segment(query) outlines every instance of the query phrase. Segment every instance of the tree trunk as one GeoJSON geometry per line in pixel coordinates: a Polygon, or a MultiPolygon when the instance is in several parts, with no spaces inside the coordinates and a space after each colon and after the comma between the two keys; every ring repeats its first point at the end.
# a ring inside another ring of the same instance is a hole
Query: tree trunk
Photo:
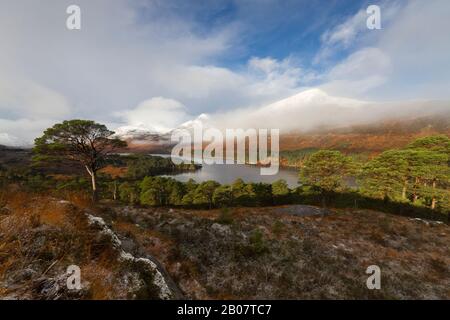
{"type": "Polygon", "coordinates": [[[91,175],[92,187],[92,200],[93,202],[97,202],[98,198],[97,184],[96,179],[96,173],[94,170],[91,175]]]}
{"type": "Polygon", "coordinates": [[[96,173],[96,170],[89,168],[90,167],[86,165],[85,167],[87,171],[91,177],[92,189],[92,201],[95,202],[96,202],[98,198],[97,191],[96,173]]]}
{"type": "Polygon", "coordinates": [[[407,180],[405,180],[404,183],[402,191],[402,199],[405,200],[406,198],[407,184],[407,180]]]}
{"type": "Polygon", "coordinates": [[[115,179],[114,183],[113,196],[113,200],[116,201],[117,199],[117,182],[115,179]]]}
{"type": "Polygon", "coordinates": [[[432,199],[431,208],[433,211],[436,207],[436,197],[434,193],[435,191],[436,186],[436,182],[434,179],[432,184],[433,190],[433,194],[432,199]]]}
{"type": "Polygon", "coordinates": [[[416,177],[415,180],[414,190],[415,189],[413,196],[412,202],[415,203],[418,199],[417,189],[419,185],[419,178],[416,177]]]}

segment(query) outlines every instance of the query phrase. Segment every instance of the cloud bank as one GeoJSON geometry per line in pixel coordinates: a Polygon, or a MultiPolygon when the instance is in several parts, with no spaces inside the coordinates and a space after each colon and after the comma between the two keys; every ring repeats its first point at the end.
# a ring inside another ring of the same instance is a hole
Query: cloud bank
{"type": "Polygon", "coordinates": [[[442,101],[415,101],[393,102],[376,102],[333,96],[320,89],[309,89],[290,97],[262,107],[237,109],[229,112],[203,115],[193,121],[182,124],[180,128],[191,127],[195,124],[201,123],[205,128],[212,127],[222,130],[229,128],[273,128],[280,129],[280,133],[299,132],[305,132],[316,129],[324,129],[346,127],[358,124],[370,124],[389,119],[409,119],[423,116],[438,115],[450,116],[450,110],[448,102],[442,101]]]}
{"type": "MultiPolygon", "coordinates": [[[[215,2],[207,6],[187,5],[181,1],[78,0],[82,15],[82,31],[70,31],[65,28],[66,8],[73,2],[68,0],[44,1],[1,1],[0,6],[0,139],[0,144],[28,144],[47,127],[58,121],[71,118],[95,119],[114,129],[127,126],[163,132],[205,112],[220,126],[262,122],[268,125],[304,128],[338,119],[359,119],[361,106],[383,106],[389,101],[400,101],[390,106],[404,105],[401,101],[450,100],[450,42],[443,36],[450,27],[450,2],[445,0],[422,1],[418,0],[381,2],[383,30],[368,30],[365,26],[365,8],[361,8],[352,14],[330,19],[324,13],[316,18],[314,26],[298,31],[299,37],[315,31],[318,47],[305,42],[305,47],[311,46],[311,61],[305,59],[289,46],[274,39],[271,32],[296,15],[313,9],[310,2],[280,5],[277,1],[215,2]],[[276,57],[268,55],[262,50],[249,54],[254,43],[252,38],[264,39],[275,48],[282,45],[286,49],[276,57]],[[234,15],[217,16],[207,25],[199,17],[208,10],[214,13],[223,11],[229,7],[234,7],[234,15]],[[335,110],[343,114],[327,117],[335,110]],[[300,102],[294,98],[298,95],[307,102],[300,102]]],[[[395,111],[385,107],[372,108],[370,112],[388,114],[395,111]]]]}

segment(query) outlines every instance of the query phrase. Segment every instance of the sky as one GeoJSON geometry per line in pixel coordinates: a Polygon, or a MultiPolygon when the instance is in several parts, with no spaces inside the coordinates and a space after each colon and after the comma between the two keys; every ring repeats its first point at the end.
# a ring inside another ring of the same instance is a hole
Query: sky
{"type": "Polygon", "coordinates": [[[370,105],[373,111],[394,112],[398,105],[423,101],[439,101],[441,108],[450,98],[450,18],[450,0],[397,0],[385,1],[323,0],[228,0],[205,1],[135,0],[0,0],[0,144],[12,145],[29,144],[46,128],[61,120],[78,118],[95,120],[115,129],[126,126],[166,131],[203,114],[227,126],[238,120],[240,126],[252,126],[274,113],[280,114],[271,122],[272,126],[283,126],[284,120],[293,128],[292,117],[302,115],[291,111],[307,109],[308,116],[300,125],[306,126],[318,123],[321,114],[349,105],[370,105]],[[81,7],[81,30],[67,30],[66,25],[66,8],[73,3],[81,7]],[[377,4],[381,10],[381,30],[371,30],[366,27],[367,14],[366,7],[377,4]]]}

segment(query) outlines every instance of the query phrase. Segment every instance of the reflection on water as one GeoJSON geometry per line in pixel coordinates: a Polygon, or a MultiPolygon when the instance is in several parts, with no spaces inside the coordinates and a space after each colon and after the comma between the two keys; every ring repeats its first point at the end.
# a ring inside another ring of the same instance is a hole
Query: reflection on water
{"type": "MultiPolygon", "coordinates": [[[[280,168],[278,173],[275,175],[267,176],[261,175],[261,171],[259,167],[239,164],[219,164],[207,165],[203,164],[202,168],[194,172],[188,172],[171,175],[170,176],[179,181],[185,182],[192,178],[197,182],[201,182],[209,180],[214,180],[222,184],[232,184],[236,179],[240,178],[246,182],[260,182],[271,183],[280,179],[285,179],[290,188],[298,187],[298,170],[294,169],[290,169],[280,168]]],[[[170,157],[170,155],[154,154],[155,156],[170,157]]]]}

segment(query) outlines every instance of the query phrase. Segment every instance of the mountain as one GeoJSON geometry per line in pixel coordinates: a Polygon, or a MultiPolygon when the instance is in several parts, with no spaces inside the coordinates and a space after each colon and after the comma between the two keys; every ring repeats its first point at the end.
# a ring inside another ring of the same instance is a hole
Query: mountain
{"type": "Polygon", "coordinates": [[[199,116],[192,120],[187,121],[182,124],[178,127],[171,131],[172,132],[176,130],[185,130],[192,131],[196,126],[200,126],[204,128],[205,129],[212,126],[208,123],[211,121],[211,116],[204,113],[203,113],[199,115],[199,116]]]}
{"type": "Polygon", "coordinates": [[[135,151],[162,153],[167,153],[167,147],[171,145],[170,140],[170,134],[163,132],[159,132],[153,129],[149,129],[139,126],[123,126],[116,129],[114,136],[128,142],[128,149],[135,151]]]}
{"type": "Polygon", "coordinates": [[[159,132],[155,130],[142,127],[134,126],[125,126],[115,129],[115,136],[120,138],[124,140],[144,140],[152,142],[163,140],[165,136],[163,132],[159,132]]]}
{"type": "Polygon", "coordinates": [[[318,89],[309,89],[287,98],[261,107],[239,109],[224,113],[211,115],[210,124],[221,129],[226,128],[278,128],[284,134],[294,131],[299,132],[306,132],[322,128],[330,129],[356,125],[364,125],[392,119],[409,119],[448,112],[450,108],[449,102],[435,101],[389,102],[373,102],[328,95],[325,91],[318,89]]]}
{"type": "MultiPolygon", "coordinates": [[[[170,136],[174,130],[181,129],[193,130],[194,126],[201,125],[205,128],[212,127],[217,128],[223,131],[227,128],[280,128],[281,140],[281,149],[291,150],[299,148],[306,143],[302,140],[315,135],[314,141],[330,140],[332,134],[339,135],[339,139],[333,136],[336,140],[359,139],[364,131],[367,139],[372,135],[388,136],[393,137],[394,131],[404,130],[392,141],[409,141],[407,134],[423,132],[427,126],[431,128],[429,132],[440,133],[447,133],[446,123],[450,122],[450,103],[443,101],[382,102],[375,102],[332,96],[320,89],[309,89],[292,96],[264,106],[238,109],[226,112],[211,114],[202,114],[196,118],[186,122],[168,132],[159,132],[141,127],[120,127],[116,135],[128,141],[133,148],[147,149],[162,148],[169,150],[171,145],[170,136]]],[[[321,142],[316,144],[329,146],[328,143],[321,142]]]]}
{"type": "Polygon", "coordinates": [[[23,148],[19,148],[0,145],[0,168],[16,166],[25,166],[29,164],[31,158],[32,152],[31,154],[31,149],[23,148]]]}
{"type": "Polygon", "coordinates": [[[280,136],[280,147],[283,156],[283,151],[295,151],[321,149],[331,149],[340,151],[349,154],[364,154],[369,157],[373,156],[388,149],[401,148],[418,138],[426,136],[443,134],[450,137],[450,112],[437,115],[419,117],[411,119],[405,119],[385,120],[363,125],[357,125],[341,127],[330,129],[318,129],[307,132],[291,132],[280,136]]]}
{"type": "Polygon", "coordinates": [[[143,127],[131,126],[123,126],[115,130],[115,136],[128,142],[128,148],[134,151],[138,151],[160,153],[169,153],[171,148],[175,144],[171,142],[171,136],[174,131],[179,130],[187,130],[192,132],[195,126],[202,125],[205,129],[206,124],[209,119],[209,116],[205,114],[201,114],[197,118],[188,121],[173,129],[173,130],[161,132],[154,129],[148,129],[143,127]]]}

